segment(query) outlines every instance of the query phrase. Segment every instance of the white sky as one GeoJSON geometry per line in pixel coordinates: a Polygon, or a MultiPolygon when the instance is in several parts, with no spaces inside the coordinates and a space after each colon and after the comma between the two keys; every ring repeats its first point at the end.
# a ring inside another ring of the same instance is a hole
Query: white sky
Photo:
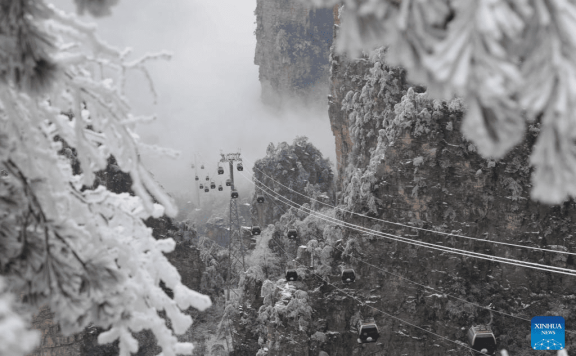
{"type": "MultiPolygon", "coordinates": [[[[258,78],[258,67],[253,63],[256,41],[254,36],[256,0],[224,0],[210,1],[188,0],[122,0],[114,7],[112,16],[99,19],[83,16],[86,21],[99,23],[99,36],[111,44],[120,48],[129,47],[133,49],[132,59],[149,52],[169,51],[174,54],[172,60],[155,62],[148,66],[159,97],[157,105],[152,105],[153,98],[142,75],[137,71],[128,78],[127,90],[134,112],[158,115],[158,121],[141,125],[137,131],[146,142],[172,148],[182,152],[178,160],[148,157],[144,160],[147,166],[169,192],[192,192],[194,174],[190,166],[195,153],[201,156],[211,171],[215,170],[220,151],[233,152],[240,148],[243,155],[251,162],[264,156],[268,143],[291,142],[297,134],[308,136],[311,142],[335,163],[335,144],[326,110],[314,113],[305,110],[276,113],[260,103],[260,84],[258,78]]],[[[75,12],[74,0],[52,0],[57,7],[75,12]]],[[[249,186],[238,181],[240,190],[249,186]]],[[[235,175],[236,180],[244,179],[235,175]]],[[[246,168],[252,167],[246,162],[246,168]]]]}

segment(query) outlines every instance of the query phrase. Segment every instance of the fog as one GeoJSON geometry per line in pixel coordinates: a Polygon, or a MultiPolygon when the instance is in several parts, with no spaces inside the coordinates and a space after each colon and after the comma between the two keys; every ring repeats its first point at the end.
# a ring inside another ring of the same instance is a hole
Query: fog
{"type": "MultiPolygon", "coordinates": [[[[253,63],[256,41],[254,33],[256,1],[221,0],[215,1],[181,0],[162,1],[158,0],[120,0],[112,15],[101,19],[83,16],[86,21],[97,23],[99,36],[110,44],[120,48],[131,47],[133,51],[130,58],[135,59],[146,53],[166,50],[173,54],[171,61],[154,61],[148,67],[158,95],[157,105],[153,104],[154,98],[142,73],[136,72],[129,75],[126,86],[127,95],[135,112],[149,114],[156,113],[158,118],[155,122],[140,125],[137,131],[145,142],[171,148],[182,152],[178,160],[162,157],[143,157],[145,164],[168,192],[188,195],[194,186],[194,173],[190,166],[196,153],[199,165],[202,161],[213,173],[221,152],[236,152],[239,148],[246,159],[245,166],[248,176],[253,162],[264,155],[268,143],[290,142],[298,135],[304,135],[335,163],[335,146],[326,109],[317,111],[295,108],[279,112],[266,107],[260,102],[260,84],[258,78],[258,67],[253,63]]],[[[75,11],[73,0],[56,0],[55,5],[66,10],[75,11]]],[[[250,186],[241,176],[235,175],[241,193],[250,186]]]]}

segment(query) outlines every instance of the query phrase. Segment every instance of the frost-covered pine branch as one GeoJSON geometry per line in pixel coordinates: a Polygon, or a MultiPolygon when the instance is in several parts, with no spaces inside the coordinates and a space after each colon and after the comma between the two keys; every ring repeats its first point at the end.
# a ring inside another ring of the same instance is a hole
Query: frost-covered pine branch
{"type": "Polygon", "coordinates": [[[401,66],[407,69],[409,80],[427,86],[429,94],[435,99],[451,100],[455,95],[463,98],[467,110],[462,129],[466,137],[472,140],[484,157],[501,158],[524,138],[527,122],[541,122],[541,131],[532,153],[531,162],[534,166],[532,198],[547,203],[559,203],[571,197],[576,197],[576,151],[573,144],[576,136],[576,40],[573,35],[576,30],[576,2],[567,0],[301,0],[316,6],[340,6],[340,29],[337,36],[336,49],[356,56],[384,46],[387,48],[386,60],[388,64],[401,66]]]}
{"type": "MultiPolygon", "coordinates": [[[[163,254],[175,249],[173,239],[155,240],[142,220],[150,217],[175,216],[177,210],[171,199],[153,179],[143,166],[139,156],[140,140],[133,130],[134,123],[143,120],[134,116],[121,89],[125,72],[131,68],[141,70],[145,61],[166,55],[151,55],[134,62],[127,62],[126,54],[102,42],[95,34],[95,27],[81,22],[74,16],[59,10],[43,1],[17,0],[8,2],[1,8],[0,77],[0,168],[4,172],[0,182],[0,272],[11,293],[22,297],[23,304],[31,311],[43,304],[48,304],[65,334],[77,333],[90,324],[107,329],[98,339],[101,344],[119,339],[120,355],[127,355],[138,350],[138,343],[131,333],[151,329],[162,349],[161,355],[192,354],[192,344],[179,342],[157,312],[164,310],[176,334],[183,334],[191,324],[191,317],[181,312],[192,306],[202,311],[211,305],[210,299],[183,286],[179,274],[163,254]],[[104,169],[110,156],[115,158],[119,169],[130,174],[136,196],[112,193],[102,186],[92,189],[96,172],[104,169]],[[68,158],[62,153],[62,141],[75,150],[82,174],[74,175],[68,158]],[[169,298],[159,286],[160,280],[174,292],[174,299],[169,298]]],[[[36,346],[34,333],[22,330],[24,325],[11,315],[11,296],[0,290],[0,308],[10,319],[0,319],[0,334],[17,336],[8,343],[0,342],[0,355],[22,355],[30,351],[25,345],[36,346]]],[[[100,14],[90,1],[76,1],[91,12],[100,14]]],[[[103,11],[115,1],[100,2],[103,11]]]]}

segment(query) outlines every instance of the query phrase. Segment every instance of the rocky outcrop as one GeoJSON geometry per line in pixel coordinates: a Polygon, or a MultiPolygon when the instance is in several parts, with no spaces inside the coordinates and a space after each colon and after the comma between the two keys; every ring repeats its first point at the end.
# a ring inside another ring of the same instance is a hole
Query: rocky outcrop
{"type": "Polygon", "coordinates": [[[267,149],[266,157],[256,161],[253,169],[256,188],[252,201],[252,224],[264,227],[277,221],[289,207],[282,200],[274,198],[273,192],[286,197],[299,204],[310,203],[309,195],[319,200],[332,201],[334,193],[333,186],[334,177],[330,163],[327,159],[323,158],[322,153],[309,142],[306,137],[297,137],[291,146],[285,142],[280,143],[276,148],[271,142],[267,149]],[[265,201],[261,203],[257,203],[258,196],[264,197],[265,201]],[[272,189],[272,191],[260,187],[261,183],[272,189]]]}
{"type": "Polygon", "coordinates": [[[282,107],[293,100],[297,100],[301,104],[324,105],[328,86],[328,58],[333,36],[333,9],[314,9],[297,0],[258,0],[255,13],[257,20],[256,37],[257,41],[255,59],[255,64],[259,66],[259,76],[262,88],[262,100],[267,104],[278,107],[282,107]]]}

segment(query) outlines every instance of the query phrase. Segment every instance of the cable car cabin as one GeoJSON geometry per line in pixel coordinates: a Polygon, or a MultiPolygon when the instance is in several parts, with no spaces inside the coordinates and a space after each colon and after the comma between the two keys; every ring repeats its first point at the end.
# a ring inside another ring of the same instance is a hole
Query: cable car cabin
{"type": "Polygon", "coordinates": [[[360,321],[360,326],[358,330],[358,336],[357,343],[373,343],[377,341],[380,335],[376,324],[373,319],[368,321],[360,321]]]}
{"type": "Polygon", "coordinates": [[[195,176],[195,180],[198,181],[199,181],[199,177],[197,176],[195,176]]]}
{"type": "Polygon", "coordinates": [[[220,175],[224,174],[224,169],[222,167],[218,167],[218,174],[220,175]]]}
{"type": "Polygon", "coordinates": [[[229,179],[227,179],[225,183],[226,186],[231,186],[231,180],[229,179]]]}
{"type": "Polygon", "coordinates": [[[265,200],[264,196],[262,195],[258,195],[257,198],[257,203],[263,203],[265,200]]]}
{"type": "Polygon", "coordinates": [[[194,169],[195,167],[195,165],[193,164],[191,164],[191,168],[194,169]]]}
{"type": "Polygon", "coordinates": [[[209,192],[209,189],[207,185],[204,190],[205,192],[209,192]]]}
{"type": "Polygon", "coordinates": [[[294,269],[290,269],[286,270],[286,281],[295,281],[298,279],[298,275],[296,270],[294,269]]]}
{"type": "Polygon", "coordinates": [[[287,233],[287,237],[291,239],[293,239],[297,237],[298,235],[297,230],[295,229],[289,229],[287,233]]]}
{"type": "Polygon", "coordinates": [[[341,274],[342,282],[346,283],[350,283],[354,282],[356,277],[353,269],[343,269],[341,274]]]}
{"type": "Polygon", "coordinates": [[[479,325],[477,326],[473,326],[469,329],[468,333],[468,337],[470,345],[473,349],[482,353],[490,355],[494,355],[496,348],[496,340],[494,335],[490,327],[486,325],[479,325]]]}
{"type": "Polygon", "coordinates": [[[203,184],[200,184],[199,187],[199,189],[204,189],[204,188],[203,184]]]}
{"type": "Polygon", "coordinates": [[[218,187],[218,191],[223,191],[223,189],[222,185],[219,185],[218,187]]]}
{"type": "Polygon", "coordinates": [[[238,163],[237,166],[237,170],[239,171],[243,171],[243,167],[242,163],[238,163]]]}
{"type": "Polygon", "coordinates": [[[238,198],[239,195],[237,191],[235,191],[235,190],[231,192],[231,198],[238,198]]]}
{"type": "Polygon", "coordinates": [[[209,176],[206,176],[206,179],[204,180],[209,181],[209,176]]]}
{"type": "Polygon", "coordinates": [[[211,189],[215,189],[216,187],[215,183],[213,182],[211,182],[210,187],[211,189]]]}
{"type": "Polygon", "coordinates": [[[252,235],[259,235],[261,234],[261,230],[259,226],[253,226],[251,232],[252,230],[252,235]]]}
{"type": "Polygon", "coordinates": [[[204,169],[204,165],[201,165],[201,169],[204,169]]]}

